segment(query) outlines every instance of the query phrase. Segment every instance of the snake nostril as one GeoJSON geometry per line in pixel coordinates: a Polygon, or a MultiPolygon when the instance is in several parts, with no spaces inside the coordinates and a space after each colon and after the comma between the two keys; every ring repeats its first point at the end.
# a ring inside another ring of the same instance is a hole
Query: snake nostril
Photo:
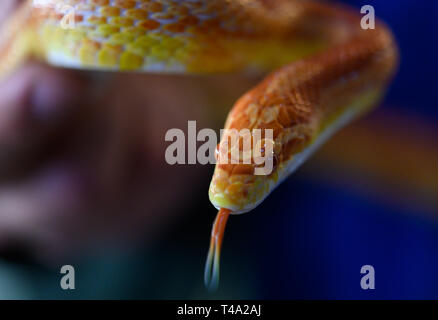
{"type": "Polygon", "coordinates": [[[277,168],[278,162],[278,157],[274,152],[273,157],[273,161],[272,159],[273,163],[273,169],[271,170],[275,170],[277,168]]]}

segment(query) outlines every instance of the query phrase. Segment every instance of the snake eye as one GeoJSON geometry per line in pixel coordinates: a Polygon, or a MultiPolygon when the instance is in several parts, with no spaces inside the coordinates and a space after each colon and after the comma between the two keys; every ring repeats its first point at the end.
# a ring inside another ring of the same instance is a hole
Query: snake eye
{"type": "Polygon", "coordinates": [[[215,149],[215,157],[216,161],[218,161],[220,150],[220,143],[218,143],[215,149]]]}
{"type": "Polygon", "coordinates": [[[261,163],[256,164],[256,168],[262,168],[266,166],[266,162],[268,161],[272,161],[272,169],[271,169],[269,174],[268,175],[273,172],[274,172],[278,165],[279,161],[279,157],[273,151],[272,155],[265,158],[265,159],[266,160],[261,163]]]}
{"type": "Polygon", "coordinates": [[[221,142],[217,144],[215,151],[215,156],[216,162],[220,162],[221,160],[223,161],[228,154],[228,150],[227,146],[228,146],[226,142],[221,142]]]}

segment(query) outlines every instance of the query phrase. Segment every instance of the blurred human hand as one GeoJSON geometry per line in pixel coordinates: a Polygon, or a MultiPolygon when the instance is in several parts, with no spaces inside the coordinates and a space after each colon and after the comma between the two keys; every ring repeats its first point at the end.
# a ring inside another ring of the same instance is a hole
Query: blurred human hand
{"type": "MultiPolygon", "coordinates": [[[[206,100],[195,79],[181,76],[170,76],[88,72],[54,68],[33,61],[29,62],[0,82],[0,248],[15,242],[29,246],[31,253],[51,259],[85,247],[92,247],[114,239],[125,239],[143,235],[158,234],[172,216],[179,212],[190,193],[190,188],[185,187],[188,183],[195,185],[200,169],[195,166],[170,166],[165,163],[165,132],[171,128],[186,128],[188,120],[196,119],[201,125],[205,124],[205,113],[206,100]]],[[[20,1],[9,0],[0,2],[0,11],[4,16],[10,13],[20,1]]]]}

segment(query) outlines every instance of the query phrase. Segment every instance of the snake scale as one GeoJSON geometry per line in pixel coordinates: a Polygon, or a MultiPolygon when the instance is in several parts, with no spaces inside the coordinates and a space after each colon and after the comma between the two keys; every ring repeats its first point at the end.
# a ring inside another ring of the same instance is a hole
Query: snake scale
{"type": "Polygon", "coordinates": [[[213,289],[218,285],[220,252],[225,225],[229,215],[248,212],[257,206],[319,146],[337,130],[377,105],[384,93],[398,65],[398,51],[393,35],[383,22],[377,21],[374,29],[362,29],[360,12],[335,3],[305,0],[51,0],[27,0],[2,28],[0,35],[0,76],[13,70],[30,55],[55,66],[86,69],[198,74],[232,72],[272,72],[259,84],[241,97],[231,110],[225,124],[226,129],[272,129],[272,147],[273,171],[266,175],[254,175],[257,163],[217,163],[209,191],[210,200],[219,211],[213,227],[210,249],[205,270],[205,285],[213,289]]]}

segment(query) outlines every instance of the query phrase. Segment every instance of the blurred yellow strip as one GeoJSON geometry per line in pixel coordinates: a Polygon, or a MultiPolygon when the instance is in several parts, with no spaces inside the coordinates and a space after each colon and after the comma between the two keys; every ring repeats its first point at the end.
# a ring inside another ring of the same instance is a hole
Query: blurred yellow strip
{"type": "Polygon", "coordinates": [[[438,208],[438,122],[433,122],[416,115],[406,114],[394,111],[379,111],[366,118],[352,124],[340,132],[322,148],[303,170],[305,174],[309,175],[314,178],[331,181],[369,193],[383,195],[393,202],[403,205],[407,202],[413,203],[417,206],[431,208],[435,213],[438,208]]]}

